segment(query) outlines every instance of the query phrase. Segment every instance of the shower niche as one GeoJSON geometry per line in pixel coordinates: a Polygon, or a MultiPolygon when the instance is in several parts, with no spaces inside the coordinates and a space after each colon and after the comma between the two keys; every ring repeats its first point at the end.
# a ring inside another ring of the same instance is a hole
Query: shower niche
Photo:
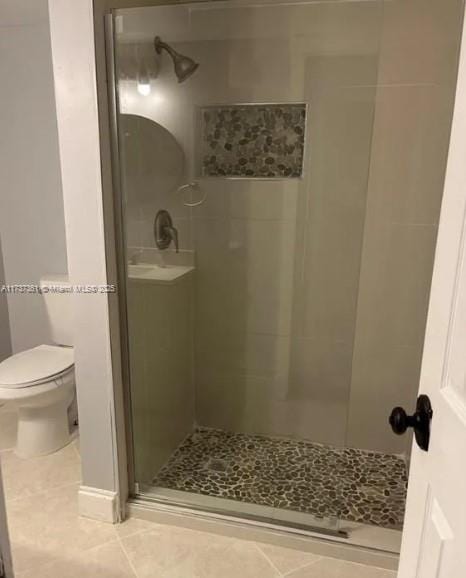
{"type": "Polygon", "coordinates": [[[205,177],[244,178],[302,178],[307,108],[305,104],[248,104],[201,107],[198,112],[199,120],[200,176],[205,177]]]}

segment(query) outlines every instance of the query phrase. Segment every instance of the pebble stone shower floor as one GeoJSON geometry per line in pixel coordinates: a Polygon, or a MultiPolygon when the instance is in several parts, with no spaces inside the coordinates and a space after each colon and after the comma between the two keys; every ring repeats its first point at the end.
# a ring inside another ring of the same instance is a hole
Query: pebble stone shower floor
{"type": "Polygon", "coordinates": [[[407,472],[404,460],[398,456],[347,448],[338,448],[305,441],[226,432],[221,430],[199,428],[186,438],[159,472],[153,482],[156,486],[273,507],[298,511],[324,518],[336,516],[344,520],[396,529],[402,529],[407,489],[407,472]]]}

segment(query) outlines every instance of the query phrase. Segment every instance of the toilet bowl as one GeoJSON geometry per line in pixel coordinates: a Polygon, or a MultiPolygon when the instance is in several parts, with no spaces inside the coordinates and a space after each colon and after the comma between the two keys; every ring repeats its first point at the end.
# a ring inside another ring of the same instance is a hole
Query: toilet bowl
{"type": "Polygon", "coordinates": [[[48,321],[50,341],[56,345],[41,345],[16,354],[0,363],[0,405],[9,404],[16,407],[18,415],[17,441],[15,451],[20,457],[32,457],[51,453],[66,445],[71,440],[68,415],[68,411],[75,397],[74,354],[72,346],[73,342],[72,288],[66,275],[49,275],[41,280],[40,285],[48,321]]]}
{"type": "Polygon", "coordinates": [[[14,355],[0,363],[0,405],[7,403],[16,408],[18,415],[17,441],[15,451],[17,455],[27,458],[51,453],[67,445],[70,440],[70,430],[68,416],[68,410],[75,396],[74,357],[72,347],[41,345],[14,355]]]}

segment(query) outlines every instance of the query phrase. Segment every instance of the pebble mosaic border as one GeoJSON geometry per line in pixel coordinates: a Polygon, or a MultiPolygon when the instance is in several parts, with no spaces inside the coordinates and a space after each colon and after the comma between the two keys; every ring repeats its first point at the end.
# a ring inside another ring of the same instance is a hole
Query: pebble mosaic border
{"type": "Polygon", "coordinates": [[[157,486],[307,513],[323,518],[337,517],[346,520],[396,529],[402,529],[407,489],[407,471],[404,461],[397,456],[346,448],[326,446],[306,441],[233,433],[199,427],[184,441],[152,482],[157,486]]]}
{"type": "Polygon", "coordinates": [[[306,104],[278,104],[254,105],[203,106],[200,111],[201,132],[200,137],[201,159],[201,177],[257,178],[297,178],[302,177],[306,119],[306,104]]]}

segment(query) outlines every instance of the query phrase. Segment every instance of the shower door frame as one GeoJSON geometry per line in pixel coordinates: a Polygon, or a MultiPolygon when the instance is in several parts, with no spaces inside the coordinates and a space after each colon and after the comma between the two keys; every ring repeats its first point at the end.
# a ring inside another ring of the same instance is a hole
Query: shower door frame
{"type": "MultiPolygon", "coordinates": [[[[90,0],[92,4],[94,33],[96,84],[101,163],[107,272],[109,282],[116,283],[118,290],[118,299],[109,299],[112,364],[114,379],[115,405],[117,409],[115,421],[116,453],[118,460],[114,469],[118,471],[120,518],[125,519],[128,500],[132,497],[135,486],[135,476],[130,389],[130,367],[126,310],[126,271],[124,243],[124,225],[121,201],[121,190],[118,149],[114,147],[118,142],[116,89],[114,69],[113,16],[115,10],[175,4],[179,4],[178,0],[90,0]]],[[[194,3],[202,3],[210,0],[190,0],[194,3]]]]}
{"type": "MultiPolygon", "coordinates": [[[[233,511],[219,510],[214,507],[187,504],[174,500],[152,498],[146,494],[138,495],[135,476],[130,386],[130,363],[128,341],[126,307],[126,261],[124,237],[124,217],[122,209],[122,192],[119,167],[117,88],[116,84],[113,21],[114,11],[118,9],[181,4],[175,0],[93,0],[94,14],[95,55],[101,154],[102,184],[104,206],[109,222],[105,224],[113,229],[106,232],[108,278],[118,282],[118,298],[109,302],[112,340],[112,362],[117,379],[115,385],[115,403],[121,405],[117,413],[116,438],[120,484],[120,494],[121,519],[125,518],[128,507],[143,517],[178,524],[180,515],[192,520],[188,525],[196,524],[208,530],[215,524],[224,522],[224,532],[228,526],[240,530],[244,538],[257,539],[257,532],[262,531],[264,541],[273,541],[273,535],[288,540],[292,547],[302,547],[302,538],[310,539],[322,551],[331,552],[338,557],[345,557],[350,560],[363,562],[372,559],[389,568],[397,567],[398,553],[389,546],[354,543],[348,539],[348,533],[344,531],[294,524],[233,511]]],[[[211,2],[216,0],[191,0],[182,4],[211,2]]]]}

